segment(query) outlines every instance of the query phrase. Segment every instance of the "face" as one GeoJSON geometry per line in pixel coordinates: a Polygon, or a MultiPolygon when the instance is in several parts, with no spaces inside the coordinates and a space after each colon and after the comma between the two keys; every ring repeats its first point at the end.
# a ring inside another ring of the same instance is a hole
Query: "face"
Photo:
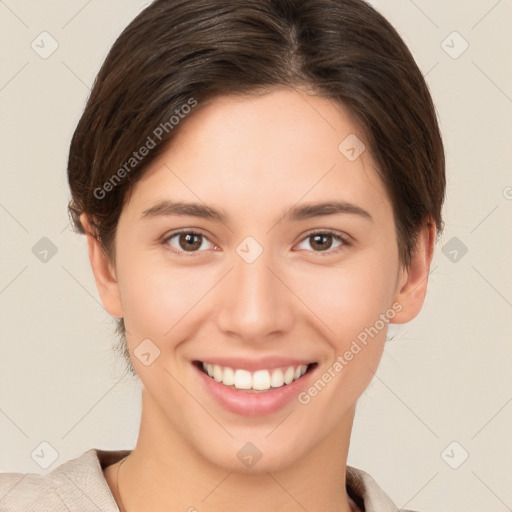
{"type": "Polygon", "coordinates": [[[172,145],[148,169],[132,191],[121,214],[116,235],[116,261],[109,278],[91,244],[91,260],[105,308],[115,316],[124,318],[132,362],[144,386],[143,417],[159,418],[161,432],[172,432],[212,464],[241,471],[240,448],[251,454],[253,444],[263,455],[254,470],[267,471],[290,465],[351,423],[355,404],[376,371],[383,350],[388,323],[409,321],[420,310],[429,261],[427,250],[416,256],[409,272],[400,268],[392,207],[368,148],[356,156],[366,138],[347,111],[331,101],[290,90],[278,90],[255,97],[222,97],[200,106],[183,123],[172,145]],[[173,203],[197,203],[197,208],[177,206],[173,203]],[[326,202],[338,205],[319,207],[326,202]]]}

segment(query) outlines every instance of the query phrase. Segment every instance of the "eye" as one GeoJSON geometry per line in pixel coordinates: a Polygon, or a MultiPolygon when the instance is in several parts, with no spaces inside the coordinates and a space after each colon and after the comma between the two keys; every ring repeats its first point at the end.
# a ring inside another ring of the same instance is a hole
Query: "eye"
{"type": "MultiPolygon", "coordinates": [[[[204,248],[204,242],[208,240],[204,234],[190,230],[183,230],[172,233],[163,240],[164,244],[169,246],[176,253],[180,255],[184,253],[192,253],[191,256],[195,253],[200,252],[199,249],[204,248]]],[[[216,246],[212,244],[214,248],[216,246]]]]}
{"type": "Polygon", "coordinates": [[[333,240],[335,240],[340,243],[335,247],[337,248],[351,245],[348,237],[333,231],[316,231],[316,232],[308,234],[301,243],[311,239],[310,246],[321,249],[312,252],[317,252],[324,256],[339,252],[341,250],[334,250],[326,251],[326,249],[331,249],[333,240]]]}
{"type": "MultiPolygon", "coordinates": [[[[217,246],[208,240],[204,234],[195,231],[183,229],[172,233],[163,240],[163,244],[169,246],[174,253],[181,255],[196,256],[194,253],[203,252],[199,249],[204,249],[205,242],[210,243],[215,249],[217,246]]],[[[323,231],[317,231],[309,234],[300,242],[303,243],[311,238],[310,246],[319,249],[314,251],[324,256],[339,252],[342,249],[336,249],[345,246],[351,246],[349,237],[333,231],[325,230],[323,231]],[[339,243],[334,250],[326,251],[332,247],[333,239],[339,243]]]]}

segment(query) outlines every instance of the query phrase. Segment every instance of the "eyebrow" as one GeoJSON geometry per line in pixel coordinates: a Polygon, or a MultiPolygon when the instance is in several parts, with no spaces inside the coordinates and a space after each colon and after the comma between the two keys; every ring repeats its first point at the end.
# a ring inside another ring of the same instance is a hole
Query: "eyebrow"
{"type": "MultiPolygon", "coordinates": [[[[163,200],[143,212],[141,218],[164,216],[192,216],[225,223],[229,222],[229,217],[224,210],[219,210],[204,204],[191,202],[163,200]]],[[[320,203],[309,203],[292,207],[279,217],[286,221],[299,221],[319,217],[338,214],[344,214],[357,215],[369,220],[373,221],[371,214],[364,209],[354,204],[343,201],[331,201],[320,203]]]]}

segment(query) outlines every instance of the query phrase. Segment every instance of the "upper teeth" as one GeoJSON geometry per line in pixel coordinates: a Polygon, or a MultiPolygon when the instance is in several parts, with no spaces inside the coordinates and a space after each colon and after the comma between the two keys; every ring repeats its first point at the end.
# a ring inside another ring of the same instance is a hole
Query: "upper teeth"
{"type": "Polygon", "coordinates": [[[229,367],[224,367],[207,363],[202,363],[203,368],[208,374],[211,377],[227,386],[233,385],[237,389],[267,390],[271,387],[276,388],[282,386],[300,378],[307,371],[307,365],[293,366],[283,369],[279,368],[271,370],[260,370],[253,372],[241,369],[233,369],[229,367]]]}

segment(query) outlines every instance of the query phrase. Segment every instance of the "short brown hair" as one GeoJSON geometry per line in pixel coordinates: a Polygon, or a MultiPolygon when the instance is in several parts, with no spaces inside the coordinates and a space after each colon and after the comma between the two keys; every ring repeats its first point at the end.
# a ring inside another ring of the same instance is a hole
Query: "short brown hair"
{"type": "MultiPolygon", "coordinates": [[[[381,14],[362,0],[156,0],[128,25],[115,42],[100,70],[70,145],[68,175],[72,198],[69,204],[69,211],[76,229],[85,232],[78,217],[85,212],[91,220],[106,255],[115,260],[114,241],[118,220],[128,193],[147,167],[168,145],[181,126],[170,122],[172,117],[178,117],[191,98],[200,105],[216,97],[228,94],[249,95],[269,91],[274,87],[303,88],[335,101],[347,108],[359,123],[393,206],[400,262],[409,266],[419,231],[426,222],[435,223],[439,235],[443,227],[441,211],[445,193],[445,157],[434,105],[424,78],[413,57],[397,32],[381,14]],[[126,166],[134,152],[146,145],[157,127],[168,127],[142,161],[126,166]]],[[[125,346],[124,322],[120,319],[118,330],[125,346]]]]}

